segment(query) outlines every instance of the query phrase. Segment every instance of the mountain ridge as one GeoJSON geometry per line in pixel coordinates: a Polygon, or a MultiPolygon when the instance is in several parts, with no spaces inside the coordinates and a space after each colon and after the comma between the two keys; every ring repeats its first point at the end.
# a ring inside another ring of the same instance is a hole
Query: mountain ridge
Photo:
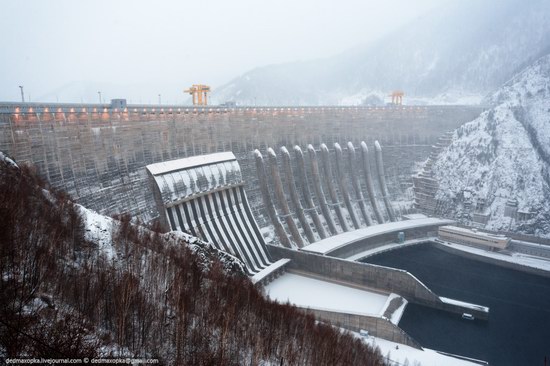
{"type": "Polygon", "coordinates": [[[439,184],[436,199],[447,203],[446,213],[456,217],[471,219],[471,213],[467,208],[471,203],[488,216],[487,228],[495,230],[514,231],[541,236],[550,237],[550,57],[547,54],[516,75],[488,99],[493,104],[492,108],[473,121],[462,126],[454,132],[450,146],[443,151],[433,165],[432,170],[439,184]]]}
{"type": "Polygon", "coordinates": [[[535,0],[525,4],[518,0],[479,2],[470,0],[441,9],[381,38],[375,42],[353,48],[338,55],[322,59],[266,66],[253,69],[214,91],[213,97],[221,102],[231,100],[241,104],[284,105],[359,104],[372,94],[382,99],[393,89],[403,89],[406,94],[406,103],[438,103],[442,104],[479,103],[485,96],[498,88],[523,66],[532,62],[550,48],[550,3],[540,0],[535,0]]]}

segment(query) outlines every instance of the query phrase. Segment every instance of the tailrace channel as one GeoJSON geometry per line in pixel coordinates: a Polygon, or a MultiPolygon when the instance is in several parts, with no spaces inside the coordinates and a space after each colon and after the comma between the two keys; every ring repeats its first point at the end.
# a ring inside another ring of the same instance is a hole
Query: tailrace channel
{"type": "Polygon", "coordinates": [[[489,320],[469,320],[457,315],[414,304],[408,304],[399,326],[425,347],[437,350],[488,361],[492,365],[508,366],[545,365],[545,356],[550,362],[550,279],[466,258],[443,251],[430,244],[420,244],[391,251],[367,258],[363,262],[407,270],[425,284],[438,295],[490,307],[489,320]]]}

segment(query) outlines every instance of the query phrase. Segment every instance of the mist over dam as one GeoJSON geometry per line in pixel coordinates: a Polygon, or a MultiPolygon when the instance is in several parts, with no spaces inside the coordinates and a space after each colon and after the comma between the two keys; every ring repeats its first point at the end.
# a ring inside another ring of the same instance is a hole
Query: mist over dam
{"type": "Polygon", "coordinates": [[[416,164],[426,160],[432,147],[441,135],[478,116],[484,108],[477,106],[308,107],[239,107],[235,108],[132,105],[120,110],[97,104],[82,105],[76,104],[2,103],[0,107],[0,149],[21,162],[28,162],[36,165],[41,175],[55,187],[66,189],[77,202],[104,214],[128,212],[146,222],[158,216],[146,178],[145,165],[178,158],[224,151],[233,151],[239,162],[252,209],[261,226],[267,221],[260,195],[254,163],[253,149],[258,149],[264,153],[270,147],[315,145],[352,142],[358,146],[363,139],[371,146],[377,139],[384,147],[385,173],[390,197],[394,201],[405,199],[411,192],[412,180],[411,176],[416,164]]]}

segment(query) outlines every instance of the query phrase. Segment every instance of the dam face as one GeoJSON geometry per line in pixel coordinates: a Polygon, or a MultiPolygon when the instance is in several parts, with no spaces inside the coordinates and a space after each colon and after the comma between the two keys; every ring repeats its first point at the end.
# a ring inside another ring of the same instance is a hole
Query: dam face
{"type": "Polygon", "coordinates": [[[246,189],[254,215],[262,227],[267,223],[267,214],[261,197],[253,154],[254,148],[266,155],[269,147],[277,150],[282,146],[301,146],[305,152],[308,144],[327,144],[352,142],[358,147],[363,139],[371,147],[377,139],[384,149],[385,174],[390,197],[394,200],[412,199],[412,173],[416,164],[427,159],[432,146],[441,135],[476,117],[482,111],[482,107],[460,106],[401,107],[307,107],[231,108],[211,107],[199,108],[175,106],[130,106],[121,112],[104,105],[26,104],[0,103],[0,149],[21,163],[28,162],[36,165],[41,175],[55,187],[66,189],[78,203],[107,215],[126,212],[146,222],[158,216],[152,193],[147,184],[146,165],[163,161],[204,154],[226,151],[232,151],[239,161],[246,189]]]}

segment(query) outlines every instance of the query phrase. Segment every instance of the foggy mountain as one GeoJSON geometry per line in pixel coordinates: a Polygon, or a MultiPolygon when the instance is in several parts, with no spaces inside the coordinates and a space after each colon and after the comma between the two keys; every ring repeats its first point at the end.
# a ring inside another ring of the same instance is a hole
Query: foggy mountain
{"type": "Polygon", "coordinates": [[[518,71],[544,54],[550,47],[550,2],[542,0],[522,1],[518,0],[488,1],[468,0],[437,10],[386,36],[374,43],[357,47],[334,57],[324,59],[260,67],[250,71],[214,91],[214,98],[219,102],[234,101],[242,105],[278,105],[359,104],[368,96],[376,102],[395,89],[404,90],[406,94],[405,103],[455,104],[480,102],[484,96],[494,91],[518,71]]]}
{"type": "Polygon", "coordinates": [[[497,92],[489,98],[489,102],[494,104],[493,108],[485,112],[475,120],[464,125],[455,131],[451,145],[442,153],[434,164],[432,170],[439,183],[438,199],[449,202],[448,210],[451,215],[464,217],[468,211],[467,206],[482,206],[482,214],[490,214],[488,228],[499,230],[512,230],[540,236],[550,236],[550,116],[550,54],[538,60],[511,80],[497,92]],[[506,205],[513,207],[517,205],[517,217],[513,219],[504,213],[506,205]]]}

